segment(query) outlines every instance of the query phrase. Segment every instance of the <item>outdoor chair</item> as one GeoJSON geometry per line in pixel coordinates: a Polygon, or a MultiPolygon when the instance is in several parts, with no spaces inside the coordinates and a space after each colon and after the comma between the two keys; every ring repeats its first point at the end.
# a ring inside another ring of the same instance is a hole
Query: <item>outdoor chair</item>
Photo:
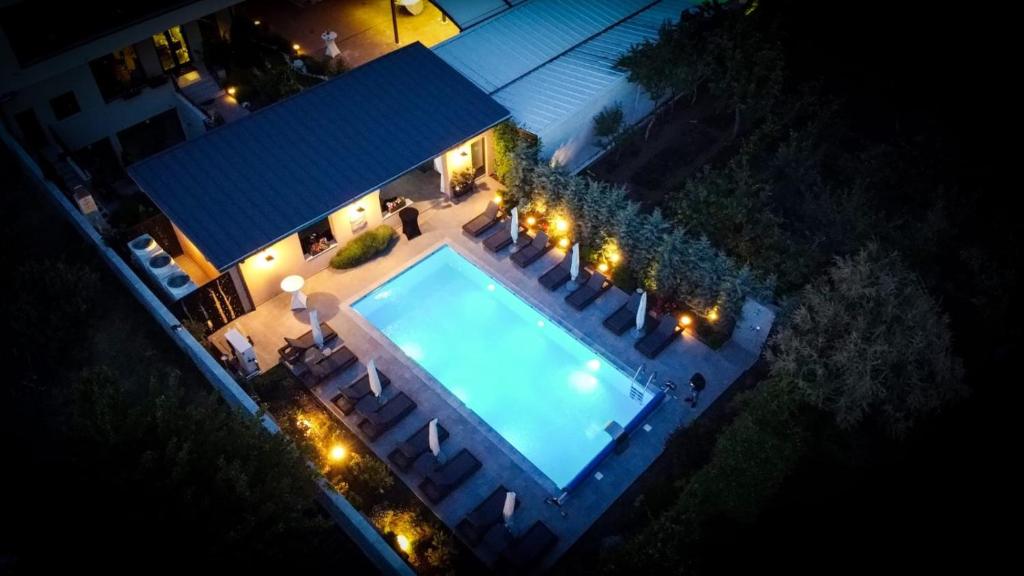
{"type": "Polygon", "coordinates": [[[674,317],[670,315],[663,315],[658,321],[657,326],[636,342],[634,347],[647,357],[653,359],[676,338],[680,330],[674,317]]]}
{"type": "Polygon", "coordinates": [[[594,272],[585,284],[565,297],[565,301],[578,310],[582,310],[588,306],[593,302],[602,294],[610,288],[612,284],[600,272],[594,272]]]}
{"type": "Polygon", "coordinates": [[[386,431],[390,429],[415,409],[417,404],[403,392],[399,394],[378,407],[375,411],[364,414],[364,419],[359,423],[359,427],[371,440],[375,440],[386,431]]]}
{"type": "MultiPolygon", "coordinates": [[[[297,338],[284,337],[286,344],[278,350],[280,359],[287,363],[294,363],[307,350],[315,345],[311,329],[297,338]]],[[[335,345],[340,344],[338,334],[325,322],[320,322],[320,326],[324,339],[324,343],[325,347],[333,348],[335,345]]]]}
{"type": "MultiPolygon", "coordinates": [[[[395,448],[388,456],[389,460],[400,470],[405,471],[409,469],[416,461],[421,456],[430,450],[429,443],[429,422],[422,427],[395,448]]],[[[439,442],[443,442],[448,438],[449,434],[447,430],[439,423],[437,427],[438,438],[439,442]]]]}
{"type": "Polygon", "coordinates": [[[420,483],[419,488],[433,504],[437,504],[464,482],[483,465],[468,450],[464,449],[438,468],[432,472],[420,483]]]}
{"type": "MultiPolygon", "coordinates": [[[[456,528],[470,546],[477,546],[482,542],[489,529],[503,521],[504,506],[508,489],[500,485],[496,490],[468,514],[457,524],[456,528]]],[[[520,500],[517,499],[515,505],[518,510],[520,500]]]]}
{"type": "MultiPolygon", "coordinates": [[[[636,321],[636,317],[642,293],[638,292],[633,292],[627,301],[612,314],[604,320],[603,325],[617,335],[621,335],[631,328],[635,327],[636,321]]],[[[656,319],[649,311],[645,317],[645,321],[643,331],[645,333],[653,326],[656,319]]]]}
{"type": "Polygon", "coordinates": [[[462,226],[463,231],[473,237],[477,237],[497,223],[500,209],[494,201],[490,201],[483,212],[462,226]]]}
{"type": "Polygon", "coordinates": [[[541,521],[537,521],[524,533],[513,540],[501,554],[501,559],[509,565],[518,570],[526,569],[535,565],[545,553],[555,545],[558,539],[556,535],[541,521]]]}
{"type": "Polygon", "coordinates": [[[512,254],[511,260],[521,268],[525,268],[537,260],[553,248],[553,244],[545,232],[540,231],[527,246],[512,254]]]}
{"type": "Polygon", "coordinates": [[[294,376],[309,388],[317,385],[334,373],[346,369],[358,361],[357,356],[344,346],[332,350],[330,354],[325,355],[315,348],[310,348],[297,360],[286,365],[294,376]]]}
{"type": "MultiPolygon", "coordinates": [[[[331,400],[345,415],[349,415],[354,410],[357,403],[371,393],[368,373],[364,373],[363,375],[339,391],[331,400]]],[[[390,386],[390,379],[382,372],[378,369],[378,374],[381,383],[382,389],[390,386]]]]}
{"type": "MultiPolygon", "coordinates": [[[[512,244],[511,229],[511,218],[498,231],[485,239],[483,243],[485,248],[492,253],[497,253],[512,244]]],[[[524,246],[532,240],[529,236],[525,234],[523,228],[520,226],[520,233],[518,239],[518,246],[524,246]]]]}
{"type": "MultiPolygon", "coordinates": [[[[571,268],[572,252],[568,251],[562,261],[551,268],[538,278],[539,283],[547,289],[553,291],[560,288],[571,279],[571,268]]],[[[581,268],[577,277],[576,282],[580,284],[584,284],[590,279],[590,272],[581,268]]]]}

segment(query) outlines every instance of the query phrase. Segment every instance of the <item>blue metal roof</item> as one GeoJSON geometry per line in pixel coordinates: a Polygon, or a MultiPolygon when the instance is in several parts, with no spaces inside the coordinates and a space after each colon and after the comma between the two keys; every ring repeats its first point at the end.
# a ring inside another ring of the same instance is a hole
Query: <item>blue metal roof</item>
{"type": "Polygon", "coordinates": [[[509,112],[428,49],[417,43],[393,52],[327,82],[135,164],[127,170],[140,187],[218,269],[222,270],[364,195],[509,117],[509,112]]]}
{"type": "Polygon", "coordinates": [[[651,5],[657,4],[657,0],[528,0],[434,47],[434,51],[460,72],[487,92],[492,93],[651,5]]]}
{"type": "Polygon", "coordinates": [[[466,29],[506,10],[516,4],[520,3],[525,0],[432,0],[432,2],[462,30],[466,29]]]}
{"type": "Polygon", "coordinates": [[[615,66],[619,59],[634,45],[657,38],[659,30],[666,21],[678,22],[682,12],[697,4],[692,0],[661,0],[648,8],[626,19],[492,93],[496,100],[508,108],[519,125],[533,133],[543,136],[544,130],[574,116],[578,110],[586,108],[589,103],[601,97],[603,92],[627,76],[627,72],[615,66]]]}

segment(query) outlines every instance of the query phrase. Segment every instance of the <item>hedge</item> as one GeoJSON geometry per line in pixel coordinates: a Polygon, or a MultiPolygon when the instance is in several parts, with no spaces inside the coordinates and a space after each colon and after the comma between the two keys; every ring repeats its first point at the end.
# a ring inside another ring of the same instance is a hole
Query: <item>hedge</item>
{"type": "Polygon", "coordinates": [[[397,238],[397,232],[390,226],[383,224],[374,229],[360,234],[341,247],[331,260],[330,264],[333,268],[342,269],[353,268],[373,258],[388,248],[393,240],[397,238]]]}

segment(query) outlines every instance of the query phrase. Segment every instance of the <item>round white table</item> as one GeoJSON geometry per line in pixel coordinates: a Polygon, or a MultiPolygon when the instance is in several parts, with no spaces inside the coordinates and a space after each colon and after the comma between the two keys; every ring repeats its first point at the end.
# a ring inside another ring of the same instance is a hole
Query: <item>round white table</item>
{"type": "Polygon", "coordinates": [[[291,310],[304,310],[306,307],[307,297],[302,291],[304,284],[304,277],[297,275],[291,275],[284,278],[281,282],[280,286],[282,290],[291,294],[291,310]]]}

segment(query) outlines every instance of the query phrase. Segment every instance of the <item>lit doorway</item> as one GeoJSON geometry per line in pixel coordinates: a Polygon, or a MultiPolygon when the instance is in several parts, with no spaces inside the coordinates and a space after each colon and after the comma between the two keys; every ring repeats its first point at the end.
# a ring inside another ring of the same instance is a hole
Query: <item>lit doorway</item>
{"type": "Polygon", "coordinates": [[[175,26],[152,37],[163,71],[169,73],[180,74],[191,70],[191,54],[180,26],[175,26]]]}
{"type": "Polygon", "coordinates": [[[483,137],[477,139],[470,144],[471,164],[474,174],[474,178],[478,178],[486,174],[485,150],[483,137]]]}

